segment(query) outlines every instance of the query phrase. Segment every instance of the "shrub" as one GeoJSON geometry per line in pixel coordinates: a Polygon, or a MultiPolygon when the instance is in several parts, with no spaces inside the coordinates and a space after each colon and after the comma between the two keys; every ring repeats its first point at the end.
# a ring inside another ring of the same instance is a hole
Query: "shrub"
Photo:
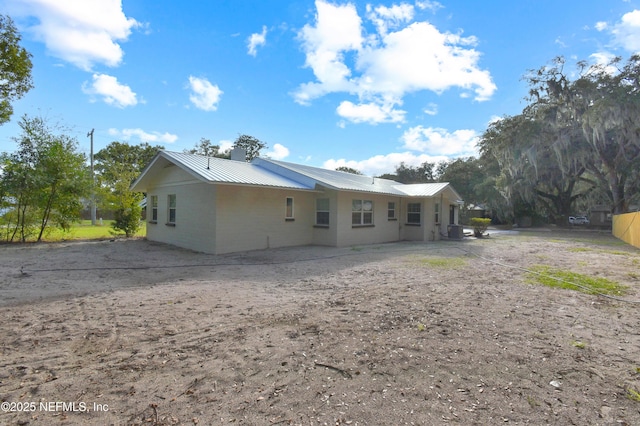
{"type": "Polygon", "coordinates": [[[471,218],[470,223],[470,224],[474,229],[474,236],[477,237],[482,237],[488,228],[489,225],[491,221],[491,219],[487,218],[471,218]]]}

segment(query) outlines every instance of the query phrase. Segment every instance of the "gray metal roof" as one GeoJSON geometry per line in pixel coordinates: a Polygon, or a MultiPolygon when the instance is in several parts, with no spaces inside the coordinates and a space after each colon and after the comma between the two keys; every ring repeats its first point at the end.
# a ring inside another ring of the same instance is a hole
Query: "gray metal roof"
{"type": "Polygon", "coordinates": [[[195,177],[207,182],[211,182],[283,188],[306,190],[313,190],[314,187],[274,173],[250,163],[177,152],[167,151],[160,151],[131,187],[135,190],[143,190],[145,186],[144,178],[147,172],[158,162],[172,163],[181,168],[195,177]]]}
{"type": "Polygon", "coordinates": [[[452,195],[459,199],[460,197],[448,182],[440,183],[404,184],[391,180],[359,175],[333,170],[324,169],[287,162],[257,158],[253,161],[262,167],[268,168],[276,173],[290,176],[303,175],[314,180],[318,184],[335,189],[377,193],[402,196],[419,197],[432,197],[446,190],[450,190],[452,195]]]}
{"type": "Polygon", "coordinates": [[[334,189],[395,195],[406,195],[400,190],[395,187],[403,185],[395,181],[354,174],[346,172],[325,169],[309,166],[279,161],[258,158],[253,161],[260,166],[286,176],[292,176],[302,175],[313,180],[317,184],[334,189]]]}
{"type": "Polygon", "coordinates": [[[413,184],[400,184],[395,187],[401,191],[405,194],[409,196],[420,197],[430,197],[436,195],[449,186],[449,183],[435,183],[413,184]]]}
{"type": "Polygon", "coordinates": [[[305,190],[314,190],[318,186],[341,190],[414,197],[431,197],[448,190],[456,198],[460,198],[456,191],[447,183],[403,184],[395,181],[298,164],[260,158],[256,158],[250,163],[169,151],[160,151],[142,173],[132,186],[132,190],[145,191],[147,184],[146,176],[151,168],[157,163],[166,165],[174,164],[197,178],[207,182],[248,185],[305,190]]]}

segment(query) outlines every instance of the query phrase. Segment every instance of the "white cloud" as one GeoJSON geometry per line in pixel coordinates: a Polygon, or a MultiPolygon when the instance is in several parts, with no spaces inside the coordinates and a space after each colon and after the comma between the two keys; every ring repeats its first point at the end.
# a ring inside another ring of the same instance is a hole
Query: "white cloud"
{"type": "Polygon", "coordinates": [[[315,26],[305,25],[299,34],[306,54],[306,66],[312,69],[318,81],[303,84],[294,95],[296,102],[306,104],[313,99],[332,92],[349,91],[356,88],[348,81],[351,71],[344,62],[344,52],[360,49],[363,42],[361,31],[361,19],[357,13],[355,6],[351,4],[341,5],[334,5],[320,0],[316,0],[317,13],[315,26]]]}
{"type": "Polygon", "coordinates": [[[273,159],[277,160],[281,160],[289,156],[290,153],[288,148],[280,144],[276,143],[273,147],[272,151],[266,153],[266,156],[273,159]]]}
{"type": "Polygon", "coordinates": [[[434,103],[429,103],[427,107],[423,110],[423,112],[429,115],[433,116],[438,114],[438,105],[434,103]]]}
{"type": "Polygon", "coordinates": [[[601,21],[600,21],[595,24],[596,31],[603,31],[607,29],[608,27],[608,26],[607,22],[601,21]]]}
{"type": "Polygon", "coordinates": [[[262,33],[253,33],[248,39],[248,54],[255,57],[257,54],[257,46],[264,46],[266,43],[266,38],[267,30],[266,26],[263,26],[262,33]]]}
{"type": "Polygon", "coordinates": [[[433,156],[426,154],[416,154],[409,151],[400,153],[391,153],[384,155],[377,155],[364,160],[359,161],[340,159],[331,159],[324,162],[323,167],[327,169],[334,170],[338,167],[349,167],[355,169],[368,176],[377,176],[388,173],[393,173],[398,165],[404,162],[408,166],[417,167],[426,162],[431,162],[436,163],[448,160],[447,156],[433,156]]]}
{"type": "Polygon", "coordinates": [[[379,34],[383,36],[387,34],[389,28],[397,28],[406,22],[410,22],[413,18],[414,14],[414,6],[405,3],[398,5],[394,5],[390,8],[385,6],[372,7],[371,5],[367,5],[367,18],[374,23],[377,28],[379,34]]]}
{"type": "Polygon", "coordinates": [[[223,91],[216,85],[211,84],[207,79],[190,76],[189,79],[189,87],[192,92],[189,98],[190,100],[196,107],[205,111],[216,111],[223,91]]]}
{"type": "MultiPolygon", "coordinates": [[[[322,0],[316,0],[317,12],[314,25],[306,24],[299,34],[306,57],[305,65],[313,70],[316,80],[301,84],[293,95],[299,104],[308,104],[313,100],[330,93],[344,93],[357,96],[358,101],[343,101],[336,112],[346,119],[357,122],[395,122],[397,117],[404,116],[404,111],[396,111],[395,107],[402,104],[403,97],[408,93],[427,90],[439,93],[454,87],[462,89],[462,95],[480,101],[488,100],[497,89],[489,72],[478,67],[480,53],[473,48],[477,43],[476,37],[464,37],[460,34],[442,33],[429,22],[413,22],[415,8],[407,3],[390,7],[367,7],[367,18],[373,21],[377,31],[373,34],[366,34],[363,22],[353,4],[335,5],[322,0]],[[375,103],[384,114],[373,114],[372,107],[375,103]]],[[[435,7],[435,3],[422,2],[421,7],[435,7]]]]}
{"type": "Polygon", "coordinates": [[[403,122],[406,113],[405,111],[393,109],[393,104],[383,104],[369,103],[356,105],[349,101],[343,101],[338,107],[336,111],[342,117],[355,123],[360,123],[364,122],[372,124],[387,122],[403,122]]]}
{"type": "Polygon", "coordinates": [[[93,80],[91,84],[87,82],[83,83],[82,90],[85,94],[99,96],[108,104],[120,108],[124,108],[130,106],[134,106],[139,102],[136,93],[132,91],[129,86],[119,83],[116,77],[104,74],[93,74],[93,80]]]}
{"type": "Polygon", "coordinates": [[[636,53],[640,52],[640,10],[635,10],[625,14],[619,23],[615,24],[611,30],[616,43],[620,45],[625,49],[631,52],[636,53]]]}
{"type": "Polygon", "coordinates": [[[139,139],[140,142],[157,143],[166,143],[170,144],[175,142],[178,138],[177,135],[171,134],[166,132],[164,133],[154,131],[150,133],[138,128],[134,129],[124,129],[120,130],[113,128],[108,130],[109,135],[120,138],[127,141],[133,138],[139,139]]]}
{"type": "Polygon", "coordinates": [[[421,1],[417,0],[416,5],[419,9],[424,10],[432,10],[430,11],[435,12],[439,9],[443,8],[444,6],[440,3],[436,1],[432,1],[426,0],[421,1]]]}
{"type": "Polygon", "coordinates": [[[418,126],[406,130],[401,138],[404,143],[405,148],[415,151],[424,152],[430,155],[439,156],[455,157],[474,156],[478,154],[477,145],[479,136],[475,130],[462,129],[449,133],[446,129],[418,126]]]}
{"type": "Polygon", "coordinates": [[[67,61],[84,70],[90,71],[94,64],[98,63],[113,67],[118,65],[122,62],[123,52],[119,42],[127,41],[132,29],[144,26],[132,18],[126,17],[122,9],[121,0],[23,0],[13,12],[19,16],[35,17],[38,23],[28,27],[27,31],[32,32],[38,40],[44,42],[51,55],[67,61]]]}
{"type": "Polygon", "coordinates": [[[220,147],[220,151],[223,152],[224,152],[233,148],[234,144],[234,141],[226,140],[220,140],[218,144],[220,147]]]}

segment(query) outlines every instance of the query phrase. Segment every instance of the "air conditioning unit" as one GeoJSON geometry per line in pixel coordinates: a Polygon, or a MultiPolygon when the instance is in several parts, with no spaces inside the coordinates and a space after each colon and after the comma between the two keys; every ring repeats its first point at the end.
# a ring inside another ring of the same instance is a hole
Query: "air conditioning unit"
{"type": "Polygon", "coordinates": [[[453,239],[463,239],[464,237],[464,229],[462,225],[458,225],[450,224],[452,225],[448,225],[448,238],[453,239]]]}

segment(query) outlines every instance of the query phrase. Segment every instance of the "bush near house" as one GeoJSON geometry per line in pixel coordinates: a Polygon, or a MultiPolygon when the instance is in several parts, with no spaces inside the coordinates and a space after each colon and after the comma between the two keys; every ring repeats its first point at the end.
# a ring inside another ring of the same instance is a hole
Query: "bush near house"
{"type": "Polygon", "coordinates": [[[487,229],[490,224],[491,220],[490,218],[470,218],[470,224],[474,230],[474,236],[479,238],[483,236],[487,229]]]}

